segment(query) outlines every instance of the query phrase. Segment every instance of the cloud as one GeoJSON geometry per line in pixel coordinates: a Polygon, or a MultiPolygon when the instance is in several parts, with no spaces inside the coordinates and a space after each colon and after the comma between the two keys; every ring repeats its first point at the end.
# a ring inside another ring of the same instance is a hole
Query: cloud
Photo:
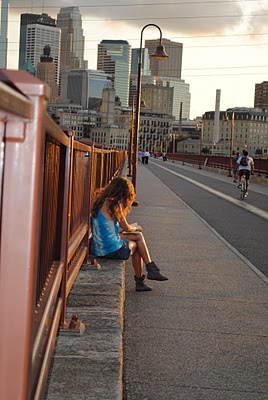
{"type": "MultiPolygon", "coordinates": [[[[169,32],[178,32],[189,35],[219,33],[232,29],[240,24],[242,18],[241,2],[225,2],[221,0],[216,1],[192,0],[187,1],[183,0],[156,0],[158,1],[148,0],[79,0],[75,3],[79,8],[83,18],[83,23],[89,23],[93,20],[104,20],[116,26],[121,25],[126,25],[140,28],[148,23],[156,23],[169,32]]],[[[44,11],[55,18],[60,7],[73,6],[74,4],[72,0],[60,0],[56,7],[52,0],[47,0],[44,4],[36,1],[10,0],[10,8],[19,7],[15,10],[19,13],[28,12],[40,13],[44,11]]]]}

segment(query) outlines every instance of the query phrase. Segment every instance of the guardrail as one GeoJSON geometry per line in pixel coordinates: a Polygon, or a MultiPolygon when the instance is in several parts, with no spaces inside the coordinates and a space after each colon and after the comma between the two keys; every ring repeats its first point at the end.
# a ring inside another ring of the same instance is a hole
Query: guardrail
{"type": "MultiPolygon", "coordinates": [[[[227,170],[232,172],[232,167],[230,168],[232,164],[229,156],[204,155],[200,155],[183,153],[168,153],[167,155],[168,159],[173,160],[180,161],[183,163],[187,163],[199,165],[199,167],[205,166],[214,168],[227,170]]],[[[264,159],[265,158],[254,158],[254,173],[259,176],[263,176],[268,179],[268,158],[264,159]]]]}
{"type": "Polygon", "coordinates": [[[0,70],[0,131],[1,139],[0,186],[1,190],[0,305],[2,320],[0,334],[0,399],[42,399],[56,338],[59,329],[64,332],[79,332],[82,326],[81,321],[75,316],[70,320],[66,320],[66,300],[82,264],[87,261],[90,232],[89,219],[90,208],[95,191],[104,186],[115,176],[121,172],[126,158],[126,152],[89,146],[75,141],[73,132],[67,128],[57,126],[48,116],[46,112],[47,88],[45,84],[24,71],[0,70]]]}

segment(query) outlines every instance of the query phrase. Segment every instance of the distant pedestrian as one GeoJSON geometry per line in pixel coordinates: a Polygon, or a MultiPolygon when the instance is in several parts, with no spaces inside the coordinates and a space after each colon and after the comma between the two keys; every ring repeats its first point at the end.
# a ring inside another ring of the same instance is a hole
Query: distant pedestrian
{"type": "Polygon", "coordinates": [[[111,181],[101,192],[95,201],[91,213],[92,247],[93,253],[97,256],[110,259],[117,259],[126,260],[132,255],[132,264],[135,274],[136,291],[150,291],[152,289],[146,285],[146,278],[143,272],[143,262],[147,271],[147,278],[153,280],[162,281],[169,280],[161,274],[160,270],[150,256],[145,239],[143,235],[141,226],[129,224],[126,219],[126,215],[130,212],[131,206],[135,198],[135,191],[131,182],[124,177],[118,176],[111,181]]]}
{"type": "Polygon", "coordinates": [[[145,164],[145,152],[146,151],[142,150],[142,164],[145,164]]]}
{"type": "Polygon", "coordinates": [[[147,148],[144,154],[145,162],[145,164],[148,164],[149,159],[150,155],[150,152],[148,150],[147,148]]]}
{"type": "Polygon", "coordinates": [[[141,149],[139,149],[138,154],[138,164],[141,164],[142,160],[142,153],[141,149]]]}
{"type": "Polygon", "coordinates": [[[234,178],[233,182],[237,182],[237,160],[238,160],[240,155],[238,151],[236,154],[237,155],[234,155],[232,159],[233,173],[234,178]]]}

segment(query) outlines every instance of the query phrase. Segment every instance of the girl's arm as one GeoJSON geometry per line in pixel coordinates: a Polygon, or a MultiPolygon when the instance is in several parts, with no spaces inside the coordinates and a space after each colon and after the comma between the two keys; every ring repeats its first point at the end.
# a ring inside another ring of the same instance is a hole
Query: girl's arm
{"type": "Polygon", "coordinates": [[[121,217],[123,218],[119,221],[118,221],[120,226],[123,230],[123,231],[131,233],[131,232],[142,231],[142,228],[138,225],[136,225],[134,226],[128,223],[125,217],[121,217]]]}

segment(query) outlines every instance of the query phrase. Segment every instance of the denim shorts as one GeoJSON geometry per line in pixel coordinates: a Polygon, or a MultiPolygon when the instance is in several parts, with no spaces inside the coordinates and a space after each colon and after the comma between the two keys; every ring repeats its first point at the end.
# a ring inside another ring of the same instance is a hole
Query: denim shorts
{"type": "Polygon", "coordinates": [[[123,240],[123,245],[117,251],[113,252],[101,257],[101,258],[108,259],[127,260],[129,259],[131,251],[129,247],[129,241],[127,240],[123,240]]]}

